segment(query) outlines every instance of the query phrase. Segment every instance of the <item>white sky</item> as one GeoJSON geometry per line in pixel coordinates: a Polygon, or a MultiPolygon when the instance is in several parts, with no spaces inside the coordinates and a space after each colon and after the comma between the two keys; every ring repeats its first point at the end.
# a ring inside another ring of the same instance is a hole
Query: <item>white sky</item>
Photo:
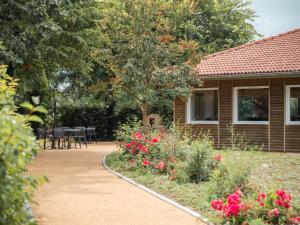
{"type": "Polygon", "coordinates": [[[257,17],[253,23],[257,31],[265,37],[268,36],[274,35],[288,31],[296,28],[300,28],[300,0],[252,0],[252,6],[256,12],[257,17]]]}

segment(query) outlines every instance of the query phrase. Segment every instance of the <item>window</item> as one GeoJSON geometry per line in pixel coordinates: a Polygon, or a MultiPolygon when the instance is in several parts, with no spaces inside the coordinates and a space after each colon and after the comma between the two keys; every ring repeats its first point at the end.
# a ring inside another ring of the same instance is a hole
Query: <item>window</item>
{"type": "Polygon", "coordinates": [[[192,92],[189,98],[187,106],[187,123],[202,124],[217,124],[218,122],[218,90],[215,88],[209,88],[205,89],[197,89],[193,91],[192,92]]]}
{"type": "Polygon", "coordinates": [[[289,124],[300,124],[300,85],[291,85],[286,87],[286,123],[289,124]]]}
{"type": "Polygon", "coordinates": [[[254,87],[238,87],[234,88],[234,98],[233,100],[234,108],[233,112],[234,116],[234,123],[239,124],[268,124],[269,116],[269,91],[268,87],[262,86],[256,86],[254,87]]]}

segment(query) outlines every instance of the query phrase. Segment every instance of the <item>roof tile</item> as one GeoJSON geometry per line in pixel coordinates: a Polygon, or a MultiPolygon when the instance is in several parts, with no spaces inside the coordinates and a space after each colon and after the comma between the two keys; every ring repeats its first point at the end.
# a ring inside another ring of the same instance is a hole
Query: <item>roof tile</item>
{"type": "Polygon", "coordinates": [[[300,28],[291,31],[252,42],[233,48],[226,50],[204,57],[197,67],[198,74],[201,76],[220,75],[249,74],[283,72],[300,72],[300,28]]]}

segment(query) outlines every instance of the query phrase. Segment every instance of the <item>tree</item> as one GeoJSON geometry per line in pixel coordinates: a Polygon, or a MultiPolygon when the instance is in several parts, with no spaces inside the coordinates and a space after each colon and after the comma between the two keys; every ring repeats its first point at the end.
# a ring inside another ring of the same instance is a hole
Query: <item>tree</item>
{"type": "Polygon", "coordinates": [[[131,99],[142,112],[144,122],[151,109],[152,104],[160,100],[171,101],[177,96],[188,96],[190,87],[198,83],[194,73],[193,66],[199,61],[198,46],[197,42],[193,41],[187,37],[197,29],[187,20],[192,16],[194,8],[194,1],[188,1],[142,0],[126,0],[110,2],[109,6],[103,9],[104,18],[101,23],[102,27],[102,32],[105,37],[105,50],[108,52],[106,60],[107,64],[107,70],[114,74],[114,90],[119,94],[125,94],[127,99],[131,99]]]}
{"type": "Polygon", "coordinates": [[[198,0],[196,12],[193,18],[193,22],[198,29],[200,35],[194,38],[200,43],[201,51],[205,54],[210,54],[219,51],[237,46],[248,42],[254,39],[255,36],[258,35],[251,23],[255,16],[255,12],[250,6],[250,2],[242,0],[198,0]]]}
{"type": "Polygon", "coordinates": [[[48,91],[54,77],[69,73],[78,79],[87,78],[89,74],[93,69],[93,63],[99,61],[99,29],[96,29],[100,18],[98,1],[94,0],[88,0],[84,1],[76,0],[49,0],[45,1],[25,0],[2,0],[0,7],[0,40],[5,48],[0,48],[0,63],[9,64],[8,73],[20,79],[19,96],[23,96],[27,93],[32,93],[36,92],[40,95],[48,91]]]}

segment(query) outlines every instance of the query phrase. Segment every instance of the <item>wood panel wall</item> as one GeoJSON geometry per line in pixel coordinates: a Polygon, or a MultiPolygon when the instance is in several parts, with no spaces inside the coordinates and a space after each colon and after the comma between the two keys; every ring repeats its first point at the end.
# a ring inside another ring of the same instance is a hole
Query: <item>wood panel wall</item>
{"type": "Polygon", "coordinates": [[[232,80],[206,81],[204,82],[203,87],[219,87],[219,125],[189,125],[185,124],[186,118],[186,101],[178,98],[175,101],[174,116],[176,122],[191,129],[193,134],[196,135],[204,131],[209,130],[212,138],[215,142],[216,146],[222,147],[221,146],[230,144],[230,133],[228,127],[232,122],[232,111],[233,87],[248,86],[269,86],[269,111],[269,125],[234,125],[234,128],[240,133],[245,133],[247,139],[250,143],[258,145],[263,145],[264,150],[279,151],[300,152],[300,125],[285,125],[285,85],[291,85],[300,84],[300,78],[271,78],[267,79],[254,79],[232,80]]]}

